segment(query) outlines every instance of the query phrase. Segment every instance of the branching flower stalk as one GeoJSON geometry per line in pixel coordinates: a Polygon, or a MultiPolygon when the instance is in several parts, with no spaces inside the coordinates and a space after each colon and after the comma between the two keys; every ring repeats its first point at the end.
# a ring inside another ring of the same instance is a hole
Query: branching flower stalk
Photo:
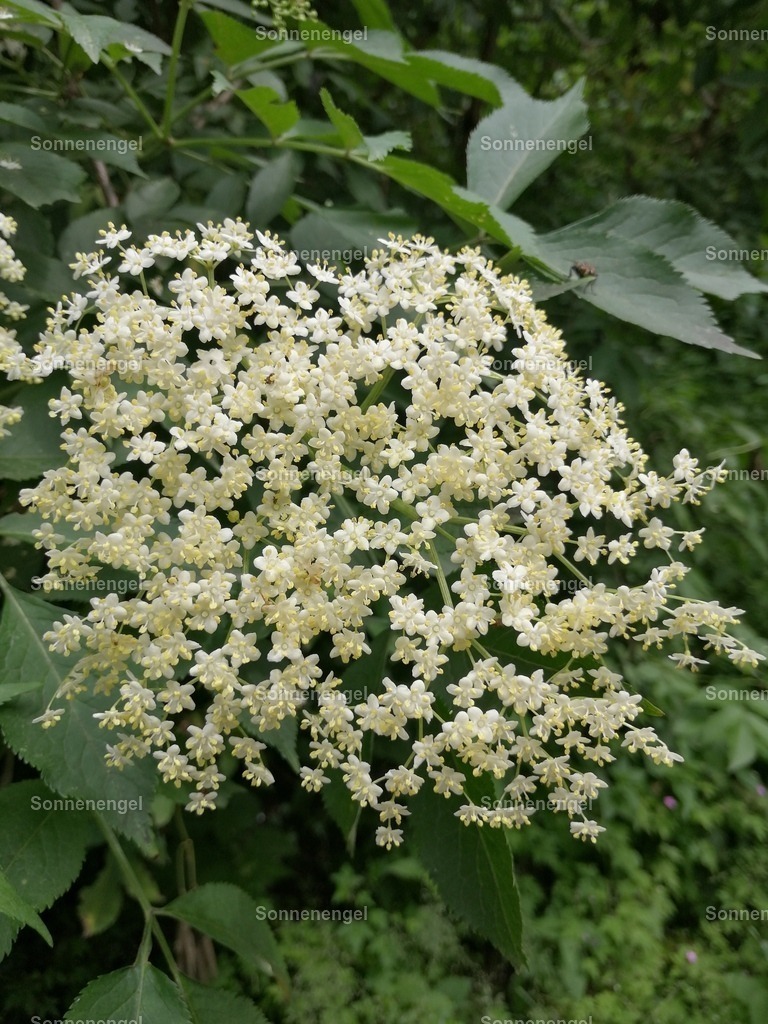
{"type": "Polygon", "coordinates": [[[741,612],[709,601],[669,601],[688,570],[675,553],[698,545],[703,531],[675,531],[661,517],[674,501],[696,503],[721,475],[681,450],[667,476],[657,474],[621,422],[621,407],[598,380],[582,379],[567,361],[562,336],[533,304],[526,282],[499,273],[476,249],[449,254],[424,237],[384,240],[358,273],[299,262],[280,240],[231,220],[133,245],[127,228],[108,227],[97,252],[79,255],[73,270],[87,281],[87,294],[62,301],[52,312],[33,361],[40,377],[64,364],[70,379],[49,409],[60,421],[67,460],[21,496],[45,521],[37,536],[49,559],[44,585],[94,579],[104,570],[128,570],[136,578],[137,594],[96,596],[84,614],[65,614],[45,637],[53,650],[80,657],[40,722],[54,726],[78,694],[94,690],[113,696],[112,708],[96,716],[113,738],[106,755],[114,767],[151,756],[166,783],[189,787],[188,810],[213,809],[224,778],[220,762],[227,748],[240,761],[242,778],[256,787],[274,782],[260,736],[296,716],[309,734],[309,757],[300,781],[317,792],[339,771],[354,800],[378,812],[377,842],[388,847],[401,843],[409,799],[426,784],[455,802],[464,823],[519,828],[531,821],[541,793],[568,816],[574,837],[593,840],[604,829],[584,812],[608,782],[597,771],[614,760],[618,744],[667,766],[679,759],[640,718],[642,698],[602,661],[614,644],[682,645],[669,656],[694,671],[708,648],[745,667],[760,659],[729,633],[741,612]],[[343,669],[368,655],[382,613],[395,640],[388,673],[361,704],[347,699],[343,669]],[[494,781],[504,798],[482,807],[467,795],[467,773],[494,781]],[[597,578],[617,561],[635,581],[615,588],[597,578]],[[492,655],[494,630],[507,637],[510,657],[492,655]],[[490,367],[502,351],[513,366],[501,379],[490,367]],[[649,572],[638,569],[640,548],[659,563],[649,572]],[[376,757],[363,758],[363,741],[374,737],[376,757]]]}

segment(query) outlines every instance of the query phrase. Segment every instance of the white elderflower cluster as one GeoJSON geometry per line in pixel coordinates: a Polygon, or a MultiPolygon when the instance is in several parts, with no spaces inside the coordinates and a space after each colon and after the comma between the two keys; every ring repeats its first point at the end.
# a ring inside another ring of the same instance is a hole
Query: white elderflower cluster
{"type": "MultiPolygon", "coordinates": [[[[25,356],[22,347],[17,340],[16,331],[0,323],[0,371],[8,380],[36,380],[34,364],[25,356]]],[[[26,270],[8,240],[16,234],[17,222],[9,216],[0,213],[0,280],[14,283],[23,280],[26,270]]],[[[12,321],[18,321],[24,318],[28,307],[10,299],[4,292],[0,289],[0,315],[12,321]]],[[[0,438],[8,435],[8,428],[20,420],[22,413],[21,408],[0,405],[0,438]]]]}
{"type": "Polygon", "coordinates": [[[39,366],[68,365],[69,381],[51,405],[69,459],[21,496],[46,522],[37,537],[50,562],[44,582],[93,579],[103,569],[133,573],[136,592],[95,597],[83,615],[66,614],[45,637],[53,650],[80,657],[40,722],[55,724],[67,700],[89,689],[111,695],[112,707],[97,718],[114,736],[106,757],[115,766],[152,756],[164,781],[190,787],[189,809],[199,813],[216,805],[225,753],[241,761],[243,778],[255,786],[273,783],[262,739],[296,716],[310,735],[302,785],[318,792],[338,770],[355,801],[378,812],[377,842],[387,847],[401,843],[408,801],[424,784],[459,803],[456,813],[464,823],[518,828],[530,822],[537,792],[568,813],[573,836],[593,840],[603,829],[584,812],[606,783],[592,770],[613,762],[617,743],[667,766],[680,758],[641,723],[641,697],[602,662],[612,640],[679,644],[678,663],[695,669],[706,647],[753,666],[759,658],[727,633],[740,611],[675,595],[687,570],[673,552],[694,547],[700,533],[677,533],[660,518],[673,501],[696,502],[719,475],[682,451],[666,477],[653,472],[620,421],[621,407],[598,381],[581,379],[566,359],[561,335],[533,304],[525,281],[501,275],[476,249],[449,255],[426,238],[389,238],[358,273],[300,264],[278,239],[231,220],[130,245],[130,231],[110,225],[97,252],[79,255],[73,268],[90,290],[55,307],[37,347],[39,366]],[[359,704],[343,691],[344,668],[368,656],[384,618],[394,638],[388,671],[359,704]],[[628,586],[595,579],[607,565],[628,565],[649,548],[660,564],[628,586]],[[471,775],[493,780],[498,800],[473,801],[466,793],[471,775]],[[514,355],[516,372],[504,377],[491,368],[499,351],[514,355]]]}

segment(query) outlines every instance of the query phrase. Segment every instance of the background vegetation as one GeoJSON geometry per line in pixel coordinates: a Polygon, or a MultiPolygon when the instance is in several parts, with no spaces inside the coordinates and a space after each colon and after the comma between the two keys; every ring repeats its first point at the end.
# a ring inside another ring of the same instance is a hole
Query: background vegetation
{"type": "MultiPolygon", "coordinates": [[[[428,72],[288,53],[249,66],[246,32],[231,32],[225,19],[251,17],[235,0],[194,5],[175,72],[168,64],[179,5],[168,0],[68,4],[7,3],[17,17],[3,37],[0,157],[29,152],[29,134],[142,138],[142,151],[95,164],[88,153],[38,165],[20,191],[0,162],[1,207],[20,221],[17,252],[27,266],[32,309],[19,335],[31,342],[50,303],[71,287],[66,265],[108,220],[126,220],[137,234],[239,214],[303,247],[365,246],[386,230],[427,232],[448,246],[476,238],[511,268],[534,275],[550,318],[564,329],[572,358],[591,360],[591,374],[608,382],[624,404],[631,430],[661,466],[683,445],[706,462],[719,461],[763,479],[728,479],[689,520],[707,526],[693,584],[698,594],[747,609],[744,639],[768,654],[768,485],[764,363],[681,341],[681,330],[655,331],[599,307],[606,293],[632,278],[632,265],[607,247],[594,294],[564,281],[569,261],[549,247],[507,245],[439,200],[433,180],[414,190],[370,166],[348,124],[330,138],[328,93],[371,137],[408,129],[413,144],[384,158],[421,161],[463,184],[469,135],[494,106],[487,87],[427,89],[428,72]],[[278,136],[290,100],[316,125],[293,147],[245,144],[255,135],[278,136]],[[126,29],[122,42],[106,24],[103,39],[79,29],[75,15],[110,16],[126,29]],[[164,43],[131,60],[131,26],[139,26],[164,43]],[[245,88],[274,88],[278,102],[246,104],[235,94],[245,88]],[[164,97],[174,74],[172,121],[164,97]]],[[[351,851],[337,811],[300,792],[288,767],[269,792],[238,792],[216,816],[182,823],[171,806],[157,816],[156,848],[131,847],[131,870],[145,900],[158,906],[176,894],[179,850],[195,849],[197,883],[236,883],[258,903],[276,907],[368,907],[366,922],[277,924],[280,970],[270,976],[180,921],[173,932],[177,960],[189,974],[229,994],[235,1020],[263,1019],[236,1000],[248,995],[273,1022],[470,1022],[484,1017],[590,1017],[598,1024],[764,1021],[768,1012],[768,922],[708,922],[707,906],[768,909],[768,791],[768,702],[708,699],[707,692],[765,685],[715,667],[691,677],[651,650],[622,665],[627,676],[666,716],[655,723],[662,738],[687,759],[673,770],[617,762],[599,817],[609,830],[595,848],[575,844],[556,817],[511,838],[526,927],[527,966],[514,965],[449,908],[412,847],[384,854],[361,832],[351,851]]],[[[740,248],[768,250],[768,42],[708,41],[706,28],[762,28],[765,4],[586,0],[487,4],[426,2],[392,6],[392,20],[412,50],[449,52],[499,65],[534,98],[555,101],[583,80],[592,150],[560,157],[521,192],[513,211],[541,237],[636,193],[687,203],[728,232],[740,248]]],[[[31,928],[22,931],[0,968],[0,1018],[60,1017],[91,978],[131,964],[142,937],[142,917],[104,840],[83,822],[82,869],[76,887],[36,901],[55,943],[51,950],[31,928]]],[[[17,535],[18,447],[1,441],[3,536],[0,557],[3,576],[23,591],[40,568],[35,551],[17,535]]],[[[768,354],[765,300],[755,284],[709,295],[723,333],[744,348],[768,354]]],[[[1,784],[0,865],[11,877],[17,853],[10,838],[24,823],[19,794],[46,793],[9,734],[1,784]]],[[[382,0],[316,4],[321,20],[341,28],[388,29],[390,14],[382,0]]],[[[745,268],[768,285],[764,261],[745,268]]],[[[33,418],[44,398],[24,396],[33,418]]],[[[641,257],[626,239],[627,261],[641,257]]],[[[736,268],[716,265],[724,280],[736,268]]]]}

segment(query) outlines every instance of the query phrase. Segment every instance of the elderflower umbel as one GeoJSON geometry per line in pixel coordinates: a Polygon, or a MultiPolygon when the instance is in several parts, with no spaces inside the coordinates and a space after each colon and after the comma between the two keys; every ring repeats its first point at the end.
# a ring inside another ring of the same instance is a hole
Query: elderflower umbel
{"type": "MultiPolygon", "coordinates": [[[[602,828],[582,811],[606,784],[591,771],[612,762],[619,744],[669,766],[678,759],[649,727],[640,727],[641,700],[601,659],[618,640],[661,645],[680,637],[676,663],[696,670],[707,647],[742,665],[759,659],[727,633],[740,611],[674,595],[687,570],[670,552],[698,544],[700,532],[684,531],[680,544],[660,516],[673,501],[697,501],[719,476],[682,451],[668,477],[655,473],[620,421],[621,407],[596,380],[583,380],[567,362],[561,335],[533,304],[526,283],[501,274],[476,250],[444,253],[428,238],[389,238],[357,274],[301,265],[278,239],[231,220],[130,245],[128,229],[109,225],[99,252],[79,255],[74,269],[88,280],[87,310],[74,298],[53,310],[37,350],[68,367],[69,381],[49,409],[61,422],[66,461],[21,497],[45,522],[37,537],[49,556],[48,581],[94,578],[104,568],[129,570],[138,582],[133,595],[96,597],[82,615],[66,614],[45,637],[54,650],[81,656],[52,703],[95,689],[114,700],[99,722],[116,736],[107,757],[116,767],[150,755],[165,782],[193,787],[187,808],[198,813],[215,806],[227,750],[242,762],[242,777],[256,787],[273,783],[260,736],[296,716],[310,735],[302,785],[319,792],[338,771],[356,802],[379,812],[378,842],[388,848],[401,842],[408,800],[425,785],[461,804],[455,812],[467,825],[518,828],[530,822],[537,792],[569,815],[573,836],[593,841],[602,828]],[[368,657],[384,624],[393,635],[389,666],[362,701],[349,698],[342,687],[345,667],[368,657]],[[659,562],[649,575],[614,589],[596,578],[608,564],[632,567],[639,551],[659,562]],[[466,794],[467,772],[494,782],[504,798],[483,807],[466,794]],[[494,355],[505,348],[517,359],[513,374],[494,373],[494,355]],[[73,524],[76,538],[67,542],[55,525],[73,524]],[[141,273],[151,267],[155,279],[149,295],[141,273]],[[493,635],[510,655],[491,654],[493,635]]],[[[62,714],[58,706],[41,719],[48,726],[62,714]]]]}
{"type": "MultiPolygon", "coordinates": [[[[18,341],[16,331],[0,323],[0,372],[11,381],[32,381],[37,379],[34,362],[26,356],[22,347],[18,341]]],[[[26,269],[17,257],[15,252],[8,240],[16,234],[17,222],[9,216],[0,213],[0,280],[15,283],[22,281],[26,273],[26,269]]],[[[24,318],[29,307],[11,299],[0,289],[0,316],[11,321],[18,321],[24,318]]],[[[0,438],[7,436],[9,432],[8,428],[19,421],[22,415],[22,408],[15,407],[11,408],[0,405],[0,438]]]]}

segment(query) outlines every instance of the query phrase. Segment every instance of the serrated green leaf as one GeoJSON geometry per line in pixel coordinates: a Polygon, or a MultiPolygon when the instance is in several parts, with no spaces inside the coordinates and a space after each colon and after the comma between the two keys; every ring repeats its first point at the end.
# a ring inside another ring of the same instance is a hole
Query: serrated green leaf
{"type": "Polygon", "coordinates": [[[505,233],[494,220],[486,202],[476,197],[470,198],[465,189],[464,194],[450,176],[426,164],[397,156],[389,155],[383,160],[376,163],[375,167],[406,188],[430,199],[452,216],[480,227],[493,237],[509,243],[505,233]]]}
{"type": "MultiPolygon", "coordinates": [[[[618,318],[638,325],[659,335],[671,337],[690,344],[756,358],[755,353],[738,345],[718,327],[710,308],[702,296],[689,285],[668,259],[649,250],[640,243],[582,225],[578,222],[538,238],[537,243],[540,254],[565,277],[574,261],[593,263],[598,275],[597,279],[574,290],[575,295],[618,318]]],[[[534,290],[534,298],[540,301],[542,297],[534,290]]]]}
{"type": "Polygon", "coordinates": [[[321,102],[329,119],[336,129],[345,150],[349,151],[364,145],[363,135],[354,118],[340,109],[335,103],[331,95],[327,89],[321,87],[320,94],[321,102]]]}
{"type": "Polygon", "coordinates": [[[505,93],[511,95],[516,88],[523,92],[522,87],[518,86],[505,70],[496,65],[450,52],[437,50],[425,50],[408,54],[409,63],[437,84],[480,99],[494,106],[500,106],[505,93]]]}
{"type": "Polygon", "coordinates": [[[278,214],[293,191],[302,166],[301,157],[294,151],[286,150],[258,171],[252,178],[245,207],[245,217],[253,225],[263,228],[278,214]]]}
{"type": "Polygon", "coordinates": [[[93,63],[97,63],[103,51],[115,44],[120,44],[125,48],[126,54],[143,50],[158,54],[170,54],[171,50],[167,43],[147,31],[129,23],[124,23],[103,15],[83,15],[74,10],[69,4],[63,4],[60,13],[62,23],[66,31],[83,50],[93,63]]]}
{"type": "Polygon", "coordinates": [[[54,945],[50,933],[42,920],[27,901],[23,899],[9,881],[4,872],[0,868],[0,921],[3,916],[31,927],[41,935],[50,947],[54,945]]]}
{"type": "Polygon", "coordinates": [[[55,727],[45,730],[31,721],[43,712],[74,662],[50,651],[42,636],[63,613],[38,598],[19,592],[0,579],[3,601],[0,623],[0,678],[10,678],[16,681],[42,681],[42,689],[19,696],[13,703],[0,708],[0,724],[7,743],[19,756],[39,770],[46,785],[62,796],[95,801],[94,807],[113,828],[143,844],[149,843],[151,835],[150,803],[157,784],[157,773],[149,762],[134,763],[121,770],[108,767],[104,759],[107,737],[93,717],[94,712],[106,710],[111,704],[111,698],[90,693],[65,704],[65,714],[55,727]],[[116,801],[110,806],[97,802],[116,801]]]}
{"type": "Polygon", "coordinates": [[[163,908],[162,913],[183,921],[235,952],[247,962],[268,974],[284,978],[285,972],[283,961],[271,929],[257,904],[250,895],[238,887],[228,883],[208,883],[181,896],[163,908]]]}
{"type": "Polygon", "coordinates": [[[236,94],[241,101],[258,117],[268,130],[273,138],[277,138],[281,136],[298,122],[300,115],[295,101],[283,102],[276,91],[266,86],[257,86],[244,90],[238,90],[236,94]]]}
{"type": "Polygon", "coordinates": [[[768,291],[768,285],[749,274],[736,259],[717,259],[717,253],[722,250],[729,252],[741,249],[730,235],[684,203],[641,196],[633,196],[618,201],[600,212],[577,223],[582,229],[603,231],[608,235],[636,243],[669,260],[691,286],[705,293],[732,300],[743,294],[768,291]]]}
{"type": "MultiPolygon", "coordinates": [[[[498,950],[518,967],[525,964],[522,933],[523,923],[511,852],[503,831],[475,825],[464,826],[455,815],[457,801],[436,794],[430,784],[425,784],[413,802],[413,813],[409,821],[410,829],[419,857],[435,882],[443,900],[449,909],[495,945],[498,950]]],[[[477,803],[482,798],[472,791],[480,787],[478,780],[467,780],[467,789],[477,803]]]]}
{"type": "Polygon", "coordinates": [[[367,38],[347,41],[336,38],[322,39],[322,33],[332,31],[320,21],[306,25],[319,33],[318,38],[309,40],[304,44],[317,61],[327,56],[335,61],[338,55],[369,70],[435,108],[440,105],[440,94],[434,84],[417,69],[409,64],[402,37],[396,32],[377,29],[367,31],[367,38]]]}
{"type": "Polygon", "coordinates": [[[505,92],[503,106],[480,121],[470,136],[467,149],[467,182],[470,189],[493,205],[505,209],[565,150],[553,148],[558,144],[565,145],[580,138],[588,128],[587,109],[582,99],[584,81],[580,81],[567,93],[555,101],[541,101],[529,96],[517,85],[512,92],[505,92]],[[518,141],[520,148],[493,148],[506,144],[510,147],[518,141]],[[540,143],[544,148],[533,148],[540,143]]]}
{"type": "Polygon", "coordinates": [[[185,998],[195,1024],[269,1024],[266,1017],[250,1000],[224,989],[204,986],[185,978],[183,984],[185,998]]]}
{"type": "Polygon", "coordinates": [[[409,131],[393,130],[374,136],[364,136],[364,143],[367,157],[370,161],[375,162],[382,160],[391,152],[396,149],[410,151],[412,147],[412,139],[409,131]]]}
{"type": "Polygon", "coordinates": [[[76,1020],[92,1019],[109,1021],[128,1020],[141,1021],[145,1024],[193,1024],[188,1008],[179,989],[166,975],[148,963],[141,963],[100,977],[89,983],[76,999],[64,1016],[76,1020]]]}
{"type": "Polygon", "coordinates": [[[61,199],[77,203],[80,199],[80,186],[85,178],[85,172],[78,164],[55,153],[33,149],[30,144],[3,142],[0,146],[0,189],[4,189],[35,208],[49,205],[61,199]]]}
{"type": "MultiPolygon", "coordinates": [[[[47,801],[56,799],[54,794],[38,780],[17,782],[0,790],[0,866],[10,883],[35,912],[44,910],[69,889],[79,875],[93,829],[86,812],[47,809],[47,801]]],[[[10,923],[0,921],[0,956],[7,954],[16,931],[10,923]]]]}

